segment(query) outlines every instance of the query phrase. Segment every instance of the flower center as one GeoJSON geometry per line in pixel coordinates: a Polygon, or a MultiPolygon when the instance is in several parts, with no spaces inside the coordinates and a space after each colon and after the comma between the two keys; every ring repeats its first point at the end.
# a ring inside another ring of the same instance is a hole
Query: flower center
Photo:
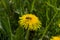
{"type": "Polygon", "coordinates": [[[27,20],[31,20],[33,18],[30,17],[26,17],[27,20]]]}

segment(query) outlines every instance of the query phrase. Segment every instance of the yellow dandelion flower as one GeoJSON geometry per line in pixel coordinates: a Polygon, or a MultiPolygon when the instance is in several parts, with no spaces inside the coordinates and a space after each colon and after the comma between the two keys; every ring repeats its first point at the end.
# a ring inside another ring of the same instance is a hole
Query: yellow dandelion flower
{"type": "Polygon", "coordinates": [[[50,39],[51,40],[60,40],[60,36],[55,36],[50,39]]]}
{"type": "Polygon", "coordinates": [[[22,26],[26,29],[32,30],[36,30],[40,28],[41,27],[41,23],[38,18],[39,17],[34,16],[36,15],[30,14],[26,14],[21,17],[18,18],[21,20],[18,21],[20,26],[22,26]]]}

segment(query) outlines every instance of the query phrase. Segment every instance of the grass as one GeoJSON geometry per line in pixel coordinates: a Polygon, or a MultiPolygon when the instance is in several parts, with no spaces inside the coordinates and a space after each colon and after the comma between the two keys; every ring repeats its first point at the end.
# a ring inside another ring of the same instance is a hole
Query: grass
{"type": "Polygon", "coordinates": [[[50,40],[51,37],[54,36],[60,35],[60,28],[58,24],[60,24],[60,0],[0,0],[0,40],[50,40]],[[26,13],[31,13],[36,15],[39,19],[40,21],[41,19],[42,25],[42,26],[39,30],[35,31],[29,31],[29,34],[28,31],[22,28],[20,28],[18,23],[19,17],[25,14],[28,14],[26,13]],[[24,38],[27,37],[26,39],[24,38]]]}

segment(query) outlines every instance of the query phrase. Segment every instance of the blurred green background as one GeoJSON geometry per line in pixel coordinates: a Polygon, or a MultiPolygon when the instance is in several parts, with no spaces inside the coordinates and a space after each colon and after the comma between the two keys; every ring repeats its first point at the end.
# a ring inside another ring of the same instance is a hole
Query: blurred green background
{"type": "Polygon", "coordinates": [[[60,20],[60,0],[0,0],[0,40],[50,40],[51,36],[60,35],[60,26],[59,28],[60,20]],[[27,39],[25,39],[26,33],[27,35],[27,30],[25,30],[22,28],[20,28],[18,24],[19,16],[23,16],[22,15],[27,13],[31,13],[36,15],[39,19],[40,21],[41,19],[42,24],[42,28],[41,26],[40,30],[34,31],[30,31],[29,38],[27,39]]]}

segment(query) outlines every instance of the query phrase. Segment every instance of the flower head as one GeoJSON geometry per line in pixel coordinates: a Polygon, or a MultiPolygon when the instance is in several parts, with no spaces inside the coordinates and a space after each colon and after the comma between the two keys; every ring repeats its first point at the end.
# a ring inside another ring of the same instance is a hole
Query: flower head
{"type": "Polygon", "coordinates": [[[32,30],[36,30],[40,28],[41,27],[41,23],[38,18],[39,17],[34,16],[36,15],[30,14],[26,14],[21,17],[18,18],[21,20],[18,21],[20,26],[22,26],[26,29],[32,30]]]}
{"type": "Polygon", "coordinates": [[[60,36],[55,36],[50,39],[51,40],[60,40],[60,36]]]}

